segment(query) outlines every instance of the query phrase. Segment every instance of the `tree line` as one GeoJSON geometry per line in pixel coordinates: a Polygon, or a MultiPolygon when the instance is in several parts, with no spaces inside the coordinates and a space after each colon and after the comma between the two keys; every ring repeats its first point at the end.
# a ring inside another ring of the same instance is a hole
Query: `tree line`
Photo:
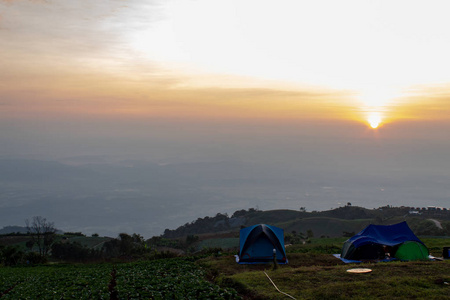
{"type": "Polygon", "coordinates": [[[162,237],[167,238],[178,238],[187,236],[192,235],[196,235],[204,233],[212,233],[219,232],[241,227],[245,224],[245,217],[246,217],[260,211],[254,208],[250,208],[247,210],[244,209],[234,212],[230,218],[227,213],[223,214],[221,213],[217,213],[216,216],[212,217],[207,216],[185,224],[173,230],[167,229],[166,228],[162,236],[162,237]]]}
{"type": "Polygon", "coordinates": [[[115,239],[111,239],[102,243],[101,247],[94,248],[90,248],[78,242],[69,240],[66,236],[84,236],[81,232],[75,233],[57,234],[58,230],[56,229],[55,224],[40,216],[36,216],[29,220],[25,220],[27,231],[26,236],[30,238],[25,242],[25,249],[9,245],[8,246],[0,245],[0,264],[7,266],[11,266],[19,264],[24,264],[33,265],[47,262],[49,260],[55,260],[73,262],[84,262],[117,259],[129,261],[144,257],[148,259],[164,257],[170,256],[170,253],[160,253],[152,249],[141,235],[136,233],[132,234],[122,233],[115,239]]]}

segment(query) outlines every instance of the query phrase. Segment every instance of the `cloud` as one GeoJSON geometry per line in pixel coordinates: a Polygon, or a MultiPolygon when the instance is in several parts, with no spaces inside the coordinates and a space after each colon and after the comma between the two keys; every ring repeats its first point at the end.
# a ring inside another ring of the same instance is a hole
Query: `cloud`
{"type": "MultiPolygon", "coordinates": [[[[148,65],[148,62],[143,62],[143,57],[130,47],[127,37],[137,28],[150,26],[154,22],[161,18],[157,2],[127,1],[111,0],[113,1],[60,1],[56,2],[38,1],[47,5],[35,5],[35,1],[8,1],[1,19],[1,26],[0,37],[2,41],[2,56],[21,61],[28,61],[30,65],[45,61],[72,65],[98,69],[110,69],[109,71],[118,71],[125,66],[135,64],[139,61],[144,65],[148,65]]],[[[53,67],[48,65],[46,69],[50,69],[53,67]]],[[[153,65],[148,70],[155,69],[153,65]]]]}
{"type": "Polygon", "coordinates": [[[411,88],[405,92],[406,96],[397,100],[393,106],[393,113],[397,115],[399,119],[407,119],[436,120],[434,121],[443,120],[447,120],[450,112],[450,84],[446,83],[446,84],[433,84],[417,86],[411,88]]]}
{"type": "Polygon", "coordinates": [[[0,0],[0,2],[7,3],[7,4],[11,4],[15,2],[25,2],[42,3],[50,3],[49,0],[0,0]]]}

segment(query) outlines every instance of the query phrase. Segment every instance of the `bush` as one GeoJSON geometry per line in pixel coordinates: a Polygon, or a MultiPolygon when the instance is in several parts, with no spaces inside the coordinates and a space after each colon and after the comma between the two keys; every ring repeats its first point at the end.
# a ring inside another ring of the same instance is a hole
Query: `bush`
{"type": "Polygon", "coordinates": [[[40,256],[38,253],[34,252],[29,252],[25,255],[26,263],[29,264],[33,265],[36,264],[42,264],[47,263],[47,258],[45,257],[40,256]]]}
{"type": "Polygon", "coordinates": [[[8,246],[0,248],[0,262],[6,266],[13,266],[18,264],[22,262],[23,261],[24,253],[16,247],[11,246],[8,246]]]}
{"type": "Polygon", "coordinates": [[[96,259],[101,256],[101,252],[91,249],[86,248],[88,247],[83,246],[79,243],[75,242],[71,243],[60,243],[62,242],[53,244],[52,249],[52,256],[58,259],[70,261],[83,261],[96,259]]]}

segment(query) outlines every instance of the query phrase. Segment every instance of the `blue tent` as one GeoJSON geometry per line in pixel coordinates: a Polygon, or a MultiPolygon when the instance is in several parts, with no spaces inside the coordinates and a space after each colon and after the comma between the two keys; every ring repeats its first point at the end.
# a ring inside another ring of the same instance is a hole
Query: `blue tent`
{"type": "MultiPolygon", "coordinates": [[[[417,254],[411,253],[411,257],[428,257],[428,251],[420,239],[416,237],[405,221],[397,224],[384,226],[385,225],[370,225],[354,236],[349,239],[345,242],[340,256],[342,259],[353,260],[382,260],[387,258],[389,252],[389,258],[394,258],[397,251],[402,247],[399,253],[405,251],[404,249],[408,248],[408,252],[417,251],[421,252],[417,254]],[[417,245],[417,247],[405,246],[406,244],[417,245]]],[[[403,252],[401,257],[405,256],[403,252]]]]}
{"type": "Polygon", "coordinates": [[[263,224],[260,224],[240,229],[240,248],[237,260],[239,264],[249,264],[268,263],[273,261],[273,254],[275,248],[276,259],[279,264],[285,264],[287,263],[285,247],[284,246],[284,231],[280,228],[263,224]]]}

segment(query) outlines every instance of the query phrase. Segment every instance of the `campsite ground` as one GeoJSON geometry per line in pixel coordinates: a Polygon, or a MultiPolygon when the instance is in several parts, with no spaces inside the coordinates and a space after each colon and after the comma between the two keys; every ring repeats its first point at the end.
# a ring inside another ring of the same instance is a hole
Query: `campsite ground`
{"type": "MultiPolygon", "coordinates": [[[[148,299],[145,293],[139,296],[126,296],[149,289],[156,293],[178,293],[185,294],[188,290],[198,292],[210,291],[213,287],[215,296],[207,296],[211,299],[235,299],[236,293],[228,289],[219,289],[214,285],[206,284],[203,275],[205,271],[209,280],[225,288],[230,287],[235,288],[244,299],[288,299],[288,297],[278,293],[263,271],[267,273],[280,290],[291,295],[297,299],[413,299],[450,299],[450,260],[442,261],[431,261],[345,264],[331,254],[339,253],[345,238],[311,238],[305,243],[296,244],[286,247],[289,265],[280,265],[274,270],[272,265],[238,265],[233,255],[237,249],[233,248],[217,253],[218,248],[209,248],[194,255],[156,260],[144,260],[131,263],[121,263],[120,261],[82,264],[75,264],[55,261],[41,266],[31,266],[0,267],[0,299],[54,299],[54,294],[94,292],[104,294],[106,299],[111,298],[114,291],[119,292],[119,299],[148,299]],[[365,274],[351,274],[346,271],[352,268],[370,268],[372,272],[365,274]],[[202,270],[197,277],[191,277],[192,272],[197,272],[200,265],[202,270]],[[188,270],[180,270],[179,263],[188,266],[188,270]],[[108,290],[114,280],[116,289],[108,290]],[[168,272],[169,266],[173,267],[173,274],[168,272]],[[180,280],[180,272],[187,275],[180,280]],[[42,288],[42,284],[46,285],[47,290],[42,288]],[[199,280],[205,285],[198,285],[199,280]],[[156,273],[153,268],[159,268],[156,273]],[[111,271],[117,269],[117,274],[111,271]],[[115,281],[116,277],[123,279],[115,281]]],[[[419,236],[434,256],[442,256],[442,248],[450,245],[450,237],[428,238],[419,236]]],[[[215,247],[226,249],[230,239],[229,235],[219,236],[211,235],[215,242],[215,247]]],[[[88,237],[75,239],[96,248],[101,240],[88,237]]],[[[72,297],[78,299],[93,298],[93,297],[72,297]]],[[[23,244],[22,240],[14,241],[23,244]]]]}
{"type": "MultiPolygon", "coordinates": [[[[346,264],[331,255],[335,251],[339,241],[335,239],[317,239],[310,244],[304,245],[297,245],[288,250],[289,265],[280,265],[274,270],[273,265],[239,265],[235,263],[233,255],[227,255],[216,257],[209,257],[199,261],[202,266],[209,270],[211,279],[224,286],[234,287],[241,294],[250,299],[289,299],[277,291],[263,271],[265,271],[280,290],[298,299],[399,299],[450,299],[450,260],[442,261],[427,261],[376,263],[346,264]],[[372,272],[364,274],[351,274],[346,271],[352,268],[370,268],[372,272]]],[[[426,243],[432,255],[442,256],[442,246],[450,244],[450,239],[428,238],[422,238],[426,243]]]]}

